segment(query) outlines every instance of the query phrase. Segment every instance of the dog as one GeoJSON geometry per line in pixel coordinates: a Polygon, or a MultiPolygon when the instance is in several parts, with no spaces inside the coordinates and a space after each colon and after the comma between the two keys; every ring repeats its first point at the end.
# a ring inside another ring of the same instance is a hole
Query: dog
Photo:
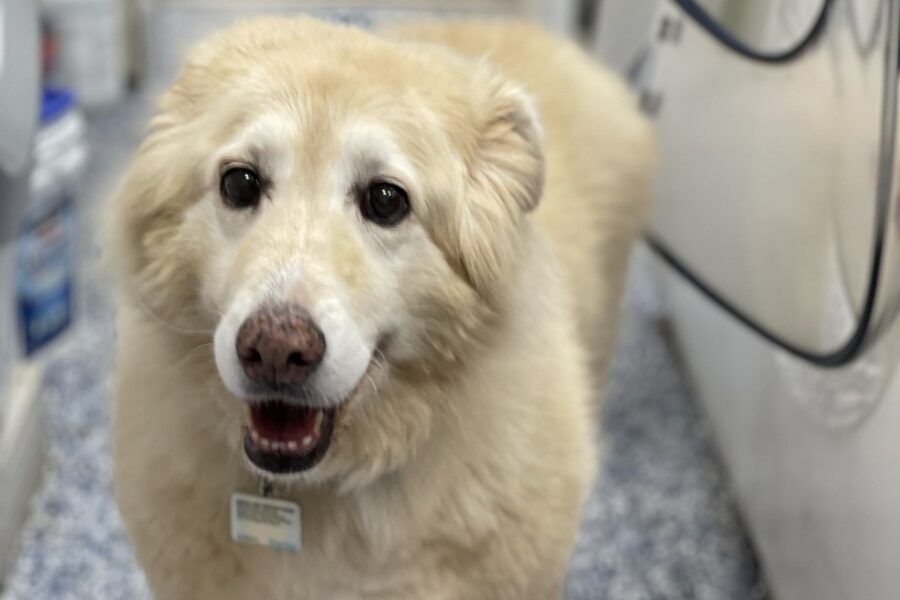
{"type": "Polygon", "coordinates": [[[648,212],[654,152],[652,133],[624,84],[572,44],[524,23],[459,21],[398,25],[375,32],[299,17],[250,19],[212,36],[190,51],[109,207],[107,248],[118,278],[114,459],[117,502],[152,592],[162,599],[543,599],[560,597],[580,518],[599,462],[596,417],[630,251],[648,212]],[[298,505],[300,551],[239,543],[229,527],[234,492],[298,505]]]}

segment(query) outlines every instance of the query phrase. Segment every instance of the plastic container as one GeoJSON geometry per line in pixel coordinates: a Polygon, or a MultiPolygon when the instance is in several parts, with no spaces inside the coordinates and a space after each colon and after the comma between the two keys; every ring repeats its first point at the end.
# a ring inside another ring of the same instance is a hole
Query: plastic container
{"type": "Polygon", "coordinates": [[[73,95],[63,90],[45,90],[41,116],[42,126],[36,137],[34,166],[30,183],[30,197],[26,206],[17,245],[16,260],[16,299],[19,337],[24,354],[30,357],[61,335],[74,319],[75,279],[77,248],[77,225],[75,205],[79,179],[87,157],[84,120],[75,107],[73,95]]]}

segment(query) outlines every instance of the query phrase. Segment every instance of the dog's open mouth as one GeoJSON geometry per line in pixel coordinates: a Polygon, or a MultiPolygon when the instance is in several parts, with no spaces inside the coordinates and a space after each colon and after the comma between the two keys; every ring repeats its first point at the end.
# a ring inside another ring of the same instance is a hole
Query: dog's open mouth
{"type": "Polygon", "coordinates": [[[259,469],[275,474],[290,474],[310,469],[322,459],[330,446],[337,408],[323,409],[298,406],[277,399],[250,405],[250,418],[244,434],[244,448],[247,458],[259,469]]]}

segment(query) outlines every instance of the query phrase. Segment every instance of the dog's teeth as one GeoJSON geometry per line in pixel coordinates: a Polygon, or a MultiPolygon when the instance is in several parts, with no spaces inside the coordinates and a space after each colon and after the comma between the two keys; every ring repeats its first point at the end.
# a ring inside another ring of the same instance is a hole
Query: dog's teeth
{"type": "Polygon", "coordinates": [[[302,439],[302,444],[304,447],[308,447],[312,442],[312,438],[309,434],[302,439]]]}
{"type": "Polygon", "coordinates": [[[260,440],[260,437],[256,430],[251,428],[250,432],[251,438],[253,442],[258,444],[260,440]]]}
{"type": "Polygon", "coordinates": [[[324,411],[318,410],[316,416],[314,426],[314,432],[319,433],[321,425],[323,421],[324,417],[324,411]]]}
{"type": "Polygon", "coordinates": [[[259,441],[259,445],[265,450],[269,450],[271,446],[270,442],[265,438],[261,438],[259,441]]]}
{"type": "Polygon", "coordinates": [[[288,450],[292,451],[296,451],[298,449],[298,445],[296,441],[289,441],[288,443],[287,441],[287,446],[288,450]]]}

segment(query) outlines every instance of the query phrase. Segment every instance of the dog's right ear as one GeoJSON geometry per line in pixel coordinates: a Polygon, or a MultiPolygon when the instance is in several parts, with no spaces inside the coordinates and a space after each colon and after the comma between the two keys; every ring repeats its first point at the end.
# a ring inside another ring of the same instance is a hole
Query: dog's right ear
{"type": "Polygon", "coordinates": [[[189,286],[190,275],[178,267],[187,263],[185,252],[192,252],[190,240],[185,240],[182,227],[184,212],[191,201],[202,193],[179,135],[175,130],[160,130],[151,134],[137,153],[111,201],[104,227],[104,258],[124,290],[140,295],[140,301],[156,314],[163,316],[175,306],[182,305],[189,299],[184,294],[189,286]]]}
{"type": "Polygon", "coordinates": [[[105,261],[123,287],[140,296],[141,301],[157,314],[164,315],[166,308],[190,301],[185,294],[190,285],[188,273],[179,270],[178,266],[187,263],[183,258],[184,252],[196,252],[190,240],[184,240],[181,227],[186,209],[202,195],[202,167],[204,157],[197,129],[199,125],[197,116],[202,113],[202,98],[208,83],[204,80],[209,76],[201,61],[202,55],[194,52],[188,60],[176,81],[160,98],[160,113],[151,120],[149,133],[134,157],[111,200],[103,226],[105,261]],[[180,261],[175,253],[183,254],[180,261]]]}

